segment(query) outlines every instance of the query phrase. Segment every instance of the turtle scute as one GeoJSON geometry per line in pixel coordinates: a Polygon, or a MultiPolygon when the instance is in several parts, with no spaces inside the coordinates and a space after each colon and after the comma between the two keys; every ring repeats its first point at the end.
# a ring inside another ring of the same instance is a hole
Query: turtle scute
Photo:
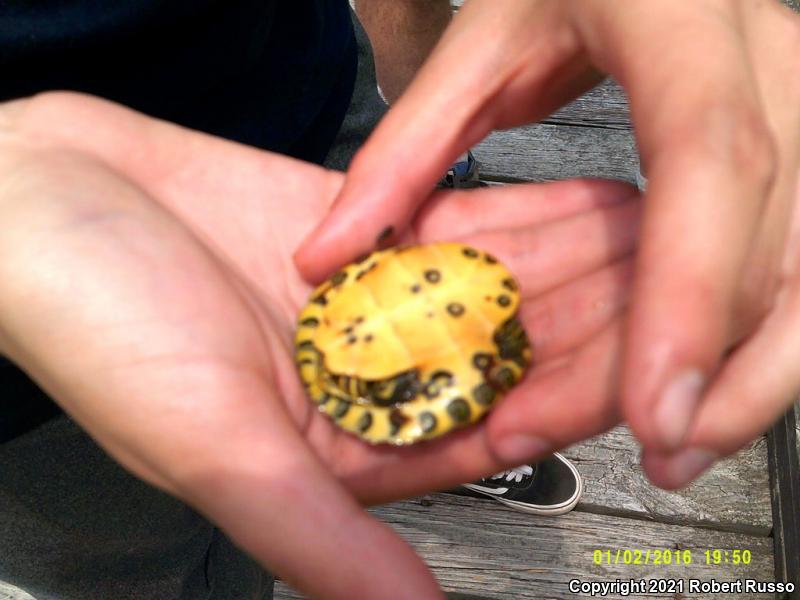
{"type": "Polygon", "coordinates": [[[516,315],[520,304],[519,286],[510,271],[491,254],[463,244],[441,243],[380,250],[342,269],[315,290],[298,317],[295,358],[300,377],[311,400],[339,426],[371,443],[407,444],[440,436],[481,419],[513,385],[521,380],[530,362],[530,343],[516,315]]]}

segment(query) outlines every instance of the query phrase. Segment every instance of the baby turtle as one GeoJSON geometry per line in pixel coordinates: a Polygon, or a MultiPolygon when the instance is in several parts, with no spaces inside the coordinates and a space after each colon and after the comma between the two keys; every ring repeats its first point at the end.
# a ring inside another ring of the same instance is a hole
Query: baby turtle
{"type": "Polygon", "coordinates": [[[531,359],[528,339],[516,316],[520,301],[518,286],[511,273],[490,254],[459,243],[438,243],[377,251],[339,271],[316,289],[300,315],[296,339],[296,362],[301,379],[311,399],[341,427],[371,443],[407,444],[441,435],[479,420],[501,396],[521,379],[531,359]]]}

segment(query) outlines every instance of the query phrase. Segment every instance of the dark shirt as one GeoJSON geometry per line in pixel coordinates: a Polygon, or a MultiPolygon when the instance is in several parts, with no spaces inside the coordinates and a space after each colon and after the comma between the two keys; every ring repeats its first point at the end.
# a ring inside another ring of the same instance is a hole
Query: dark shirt
{"type": "MultiPolygon", "coordinates": [[[[117,101],[142,112],[212,134],[321,164],[347,110],[355,76],[356,50],[348,6],[346,0],[132,0],[124,2],[103,2],[95,0],[0,0],[0,101],[25,96],[41,91],[59,89],[80,91],[117,101]]],[[[0,358],[0,444],[59,413],[57,407],[19,370],[0,358]]]]}

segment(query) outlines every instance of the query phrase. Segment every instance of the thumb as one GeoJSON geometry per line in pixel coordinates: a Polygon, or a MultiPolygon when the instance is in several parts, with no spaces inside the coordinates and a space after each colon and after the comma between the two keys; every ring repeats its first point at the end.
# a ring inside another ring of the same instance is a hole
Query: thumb
{"type": "Polygon", "coordinates": [[[328,600],[360,598],[381,599],[437,599],[443,596],[431,572],[412,548],[387,526],[371,517],[318,461],[295,430],[280,426],[267,435],[232,443],[218,463],[191,478],[186,496],[253,556],[287,583],[310,598],[328,600]]]}
{"type": "Polygon", "coordinates": [[[394,242],[402,235],[416,212],[453,160],[497,127],[507,127],[536,120],[597,82],[597,75],[577,54],[579,45],[557,7],[546,3],[524,2],[509,3],[500,9],[493,0],[471,0],[461,11],[401,99],[390,110],[352,162],[347,179],[327,218],[312,232],[295,254],[296,266],[307,279],[318,282],[337,267],[381,245],[394,242]],[[487,32],[503,32],[495,44],[484,44],[487,32]]]}

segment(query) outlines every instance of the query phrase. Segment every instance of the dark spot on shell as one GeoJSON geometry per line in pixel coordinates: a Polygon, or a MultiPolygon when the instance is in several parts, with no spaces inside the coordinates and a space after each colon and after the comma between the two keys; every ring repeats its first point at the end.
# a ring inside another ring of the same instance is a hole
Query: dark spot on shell
{"type": "Polygon", "coordinates": [[[354,329],[354,327],[353,326],[349,326],[342,330],[342,333],[351,334],[353,333],[354,329]]]}
{"type": "Polygon", "coordinates": [[[351,345],[355,343],[357,340],[356,336],[351,336],[353,335],[347,337],[347,343],[351,345]]]}
{"type": "Polygon", "coordinates": [[[486,263],[491,264],[495,264],[498,262],[496,258],[490,254],[487,253],[484,257],[486,263]]]}
{"type": "Polygon", "coordinates": [[[369,429],[373,422],[373,418],[371,412],[365,412],[360,418],[357,424],[357,428],[359,432],[363,433],[369,429]]]}
{"type": "Polygon", "coordinates": [[[338,286],[342,284],[347,278],[347,273],[344,271],[339,271],[333,275],[330,281],[333,286],[338,286]]]}
{"type": "Polygon", "coordinates": [[[297,348],[300,349],[315,349],[315,347],[313,341],[309,340],[305,340],[297,344],[297,348]]]}
{"type": "Polygon", "coordinates": [[[430,412],[426,411],[419,414],[418,416],[418,420],[421,428],[424,433],[429,433],[436,428],[437,420],[434,414],[430,412]]]}
{"type": "Polygon", "coordinates": [[[501,294],[497,299],[497,303],[502,307],[507,307],[511,304],[511,300],[510,297],[504,294],[501,294]]]}
{"type": "Polygon", "coordinates": [[[435,398],[440,394],[442,390],[452,385],[453,383],[453,375],[449,371],[443,370],[438,370],[432,373],[428,382],[423,389],[423,394],[429,399],[435,398]]]}
{"type": "Polygon", "coordinates": [[[492,301],[492,296],[488,295],[486,295],[485,298],[486,301],[492,301]]]}
{"type": "Polygon", "coordinates": [[[327,300],[324,293],[322,293],[312,299],[312,302],[323,306],[327,305],[327,300]]]}
{"type": "Polygon", "coordinates": [[[465,399],[459,397],[449,402],[447,406],[447,412],[456,423],[464,423],[469,420],[471,411],[469,405],[465,399]]]}
{"type": "Polygon", "coordinates": [[[367,343],[371,342],[373,340],[373,336],[372,334],[368,334],[364,337],[364,341],[367,343]]]}
{"type": "Polygon", "coordinates": [[[474,366],[480,371],[484,371],[490,368],[493,362],[493,358],[491,354],[482,352],[478,352],[473,355],[472,361],[474,366]]]}
{"type": "Polygon", "coordinates": [[[309,358],[304,358],[300,360],[297,363],[298,366],[314,364],[313,360],[309,358]]]}
{"type": "Polygon", "coordinates": [[[476,258],[480,255],[479,254],[475,249],[468,247],[466,247],[462,249],[462,251],[463,255],[469,258],[476,258]]]}
{"type": "Polygon", "coordinates": [[[518,319],[512,317],[500,326],[493,336],[493,340],[497,347],[501,358],[507,360],[512,360],[524,368],[529,361],[526,352],[529,347],[529,342],[527,336],[518,319]]]}
{"type": "Polygon", "coordinates": [[[354,263],[359,264],[364,262],[373,254],[368,252],[358,256],[355,260],[354,263]]]}
{"type": "Polygon", "coordinates": [[[486,383],[481,383],[473,388],[472,394],[477,403],[487,406],[493,403],[496,397],[496,391],[491,386],[486,383]]]}
{"type": "Polygon", "coordinates": [[[389,245],[388,243],[394,232],[393,226],[387,226],[380,232],[376,239],[376,244],[379,248],[383,248],[389,245]]]}
{"type": "Polygon", "coordinates": [[[385,380],[369,381],[366,384],[366,396],[375,404],[379,406],[391,406],[400,404],[411,401],[415,398],[422,387],[417,370],[408,370],[385,380]]]}
{"type": "Polygon", "coordinates": [[[503,287],[512,292],[515,292],[519,289],[515,280],[511,278],[507,278],[502,281],[503,287]]]}
{"type": "Polygon", "coordinates": [[[441,274],[438,270],[434,269],[429,269],[424,272],[424,276],[427,281],[431,283],[438,283],[441,279],[441,274]]]}
{"type": "Polygon", "coordinates": [[[418,293],[421,291],[421,287],[419,284],[415,284],[411,286],[410,291],[413,293],[418,293]]]}
{"type": "Polygon", "coordinates": [[[447,310],[449,314],[455,317],[458,317],[464,314],[465,310],[464,306],[461,304],[456,302],[447,304],[447,310]]]}
{"type": "Polygon", "coordinates": [[[389,415],[389,419],[391,426],[391,435],[396,435],[401,427],[408,422],[410,418],[398,409],[393,409],[389,415]]]}
{"type": "Polygon", "coordinates": [[[357,316],[354,322],[357,324],[359,324],[363,323],[365,319],[364,318],[363,316],[357,316]]]}
{"type": "Polygon", "coordinates": [[[350,409],[351,403],[344,400],[340,399],[337,404],[333,412],[334,418],[339,419],[343,418],[347,413],[350,409]]]}
{"type": "Polygon", "coordinates": [[[313,317],[309,317],[307,318],[302,320],[300,323],[301,326],[313,327],[317,327],[319,325],[319,321],[317,318],[313,317]]]}
{"type": "Polygon", "coordinates": [[[431,374],[431,381],[440,381],[443,385],[448,386],[453,383],[453,374],[446,370],[441,369],[436,371],[431,374]]]}
{"type": "Polygon", "coordinates": [[[326,393],[327,392],[322,392],[320,397],[317,401],[317,403],[321,406],[325,405],[325,404],[333,397],[326,393]]]}
{"type": "Polygon", "coordinates": [[[490,375],[492,383],[497,387],[504,389],[510,389],[515,383],[516,378],[513,371],[507,367],[503,367],[490,375]]]}

